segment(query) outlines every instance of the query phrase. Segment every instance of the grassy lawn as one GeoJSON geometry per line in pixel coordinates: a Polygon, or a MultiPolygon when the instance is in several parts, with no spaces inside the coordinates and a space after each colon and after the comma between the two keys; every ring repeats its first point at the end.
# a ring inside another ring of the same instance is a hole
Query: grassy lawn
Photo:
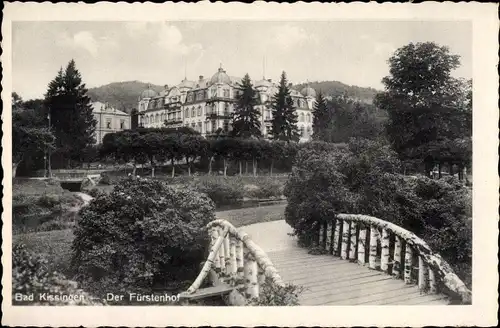
{"type": "Polygon", "coordinates": [[[226,220],[233,224],[235,227],[239,227],[256,223],[275,221],[284,219],[284,210],[287,204],[281,204],[275,205],[239,209],[217,212],[216,214],[217,218],[226,220]]]}
{"type": "Polygon", "coordinates": [[[26,245],[27,250],[32,251],[37,254],[44,255],[48,261],[47,265],[50,270],[59,272],[71,277],[70,263],[71,259],[71,245],[74,237],[72,229],[66,229],[64,230],[59,230],[13,235],[13,243],[22,243],[26,245]]]}

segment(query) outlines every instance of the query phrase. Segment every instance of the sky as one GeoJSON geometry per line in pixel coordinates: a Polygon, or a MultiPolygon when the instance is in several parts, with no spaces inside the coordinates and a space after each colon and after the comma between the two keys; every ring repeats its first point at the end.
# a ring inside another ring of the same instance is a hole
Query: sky
{"type": "Polygon", "coordinates": [[[472,78],[472,27],[469,22],[403,21],[292,21],[288,22],[240,21],[107,22],[85,21],[47,22],[39,21],[35,22],[13,22],[12,57],[13,88],[24,100],[43,97],[49,83],[56,75],[73,58],[88,88],[116,82],[136,80],[161,85],[177,85],[186,75],[189,80],[196,80],[200,75],[211,77],[221,65],[230,76],[242,76],[247,72],[252,79],[259,80],[263,77],[278,80],[281,72],[285,71],[290,82],[295,84],[311,81],[335,80],[351,85],[384,89],[380,79],[389,74],[387,61],[396,49],[411,42],[423,42],[432,41],[449,48],[451,52],[461,56],[461,66],[452,74],[457,77],[472,78]]]}

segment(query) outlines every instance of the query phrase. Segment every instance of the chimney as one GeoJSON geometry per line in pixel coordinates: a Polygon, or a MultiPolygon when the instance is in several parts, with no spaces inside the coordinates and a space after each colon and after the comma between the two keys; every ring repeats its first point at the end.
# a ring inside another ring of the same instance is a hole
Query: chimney
{"type": "Polygon", "coordinates": [[[165,84],[164,87],[165,90],[169,89],[168,88],[168,84],[165,84]]]}
{"type": "Polygon", "coordinates": [[[268,82],[272,82],[272,79],[267,79],[268,82]]]}
{"type": "Polygon", "coordinates": [[[199,80],[203,80],[204,76],[202,75],[200,75],[199,78],[199,80]]]}

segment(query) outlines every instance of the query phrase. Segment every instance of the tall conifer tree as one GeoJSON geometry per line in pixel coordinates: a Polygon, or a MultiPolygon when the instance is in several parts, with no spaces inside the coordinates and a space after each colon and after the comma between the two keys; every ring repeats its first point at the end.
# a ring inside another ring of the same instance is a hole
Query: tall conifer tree
{"type": "Polygon", "coordinates": [[[297,127],[298,118],[290,92],[285,72],[282,72],[279,89],[277,94],[273,96],[272,103],[272,112],[273,116],[271,129],[271,133],[274,140],[293,141],[298,141],[301,136],[297,127]]]}
{"type": "Polygon", "coordinates": [[[241,92],[237,97],[237,101],[232,124],[232,135],[236,137],[246,138],[255,137],[261,137],[260,113],[256,107],[257,103],[257,94],[251,82],[249,75],[247,73],[239,86],[241,92]]]}
{"type": "Polygon", "coordinates": [[[60,70],[55,78],[49,83],[48,90],[45,96],[45,102],[51,118],[51,128],[56,138],[56,159],[60,162],[55,165],[70,166],[72,161],[82,162],[83,149],[95,142],[94,137],[96,126],[96,121],[92,113],[92,109],[85,85],[82,81],[81,74],[76,68],[74,60],[70,60],[64,72],[60,70]]]}
{"type": "Polygon", "coordinates": [[[316,97],[316,99],[313,108],[313,139],[316,140],[327,141],[327,131],[329,126],[331,122],[331,116],[327,104],[326,100],[321,92],[319,92],[316,97]]]}

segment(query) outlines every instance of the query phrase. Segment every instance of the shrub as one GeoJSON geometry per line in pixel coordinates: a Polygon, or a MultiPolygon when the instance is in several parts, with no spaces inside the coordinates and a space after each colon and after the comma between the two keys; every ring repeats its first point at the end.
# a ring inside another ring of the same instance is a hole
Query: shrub
{"type": "Polygon", "coordinates": [[[318,224],[332,218],[339,212],[370,215],[396,224],[414,233],[426,241],[432,249],[440,254],[456,270],[458,275],[470,286],[472,232],[471,234],[471,195],[469,189],[454,177],[435,180],[422,176],[404,176],[397,173],[400,168],[400,163],[395,154],[387,145],[376,141],[353,139],[348,143],[348,149],[342,148],[336,149],[320,146],[302,148],[298,153],[296,162],[285,188],[288,204],[285,212],[286,220],[300,237],[299,241],[306,246],[311,244],[310,236],[317,231],[318,224]]]}
{"type": "Polygon", "coordinates": [[[12,261],[12,275],[13,279],[12,284],[13,304],[18,305],[40,305],[44,304],[53,305],[97,305],[101,303],[93,299],[90,295],[78,288],[77,282],[67,280],[65,276],[56,272],[52,272],[47,269],[47,260],[42,256],[27,251],[23,244],[15,244],[13,248],[12,261]],[[58,299],[44,298],[44,294],[57,295],[65,295],[78,296],[71,300],[63,298],[58,299]],[[24,300],[17,298],[21,295],[26,296],[34,295],[32,300],[24,300]]]}
{"type": "Polygon", "coordinates": [[[97,197],[102,194],[102,192],[96,188],[93,188],[91,189],[86,193],[92,197],[96,198],[97,197]]]}
{"type": "Polygon", "coordinates": [[[261,178],[257,183],[257,188],[253,188],[247,192],[250,198],[264,199],[273,198],[278,198],[282,196],[284,187],[283,183],[279,179],[265,178],[261,178]]]}
{"type": "Polygon", "coordinates": [[[61,204],[60,198],[58,195],[50,194],[45,194],[47,195],[43,195],[38,199],[37,204],[42,207],[46,208],[51,209],[61,204]]]}
{"type": "Polygon", "coordinates": [[[198,191],[207,194],[210,199],[214,202],[217,207],[235,204],[241,202],[244,196],[244,184],[239,179],[220,177],[206,177],[203,179],[196,179],[190,184],[198,191]]]}
{"type": "Polygon", "coordinates": [[[259,298],[247,299],[247,305],[258,306],[294,306],[299,305],[299,295],[304,291],[303,287],[291,284],[287,284],[284,286],[280,286],[274,283],[270,278],[266,277],[265,282],[259,286],[259,298]]]}
{"type": "Polygon", "coordinates": [[[111,183],[111,179],[109,175],[105,172],[103,172],[102,174],[101,172],[99,183],[101,185],[110,185],[111,183]]]}
{"type": "Polygon", "coordinates": [[[135,288],[145,287],[149,290],[153,287],[184,279],[193,279],[198,272],[198,265],[204,258],[205,245],[207,244],[204,228],[207,223],[215,218],[213,202],[206,196],[189,188],[177,190],[160,181],[143,179],[129,179],[118,184],[109,195],[101,194],[82,209],[74,231],[72,265],[77,274],[78,279],[84,280],[96,289],[111,288],[118,291],[126,291],[131,285],[135,288]]]}
{"type": "Polygon", "coordinates": [[[349,191],[343,181],[345,177],[339,170],[340,163],[345,160],[346,152],[340,149],[333,151],[314,148],[304,148],[298,151],[296,162],[285,186],[284,193],[288,201],[285,211],[286,222],[293,228],[295,233],[304,245],[309,245],[312,240],[310,239],[316,231],[317,224],[326,221],[341,212],[352,212],[357,201],[357,195],[349,191]]]}

